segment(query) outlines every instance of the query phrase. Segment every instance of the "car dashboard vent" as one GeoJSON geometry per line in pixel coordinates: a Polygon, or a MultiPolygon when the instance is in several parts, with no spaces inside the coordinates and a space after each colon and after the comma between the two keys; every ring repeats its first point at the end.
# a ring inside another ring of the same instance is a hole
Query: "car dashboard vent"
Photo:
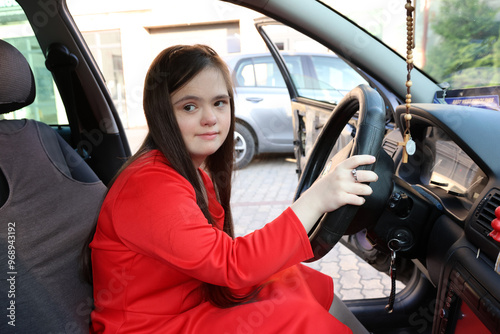
{"type": "Polygon", "coordinates": [[[486,236],[492,231],[491,224],[492,220],[496,218],[494,212],[497,207],[500,206],[500,191],[497,189],[492,189],[484,198],[478,207],[475,213],[475,224],[473,224],[473,228],[477,231],[486,236]]]}
{"type": "Polygon", "coordinates": [[[395,153],[396,153],[398,146],[398,145],[397,141],[394,141],[390,139],[386,139],[383,144],[383,148],[388,155],[392,158],[393,158],[395,153]]]}

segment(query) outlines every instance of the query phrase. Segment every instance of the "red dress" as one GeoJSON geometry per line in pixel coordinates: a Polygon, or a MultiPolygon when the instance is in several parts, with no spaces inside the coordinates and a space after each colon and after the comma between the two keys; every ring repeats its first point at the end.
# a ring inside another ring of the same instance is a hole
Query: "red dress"
{"type": "Polygon", "coordinates": [[[92,313],[91,332],[98,333],[266,333],[352,333],[349,329],[328,313],[333,297],[333,283],[331,278],[298,263],[313,256],[307,234],[299,220],[290,208],[263,228],[243,237],[233,239],[221,230],[224,219],[224,211],[216,199],[212,182],[206,173],[201,172],[209,199],[209,209],[216,222],[215,226],[209,225],[197,205],[193,187],[171,167],[161,153],[154,151],[130,165],[117,179],[107,194],[99,216],[96,234],[91,244],[94,281],[95,309],[92,313]],[[203,282],[229,287],[235,291],[248,291],[253,287],[266,283],[258,296],[258,301],[225,309],[215,307],[203,299],[202,288],[203,282]]]}

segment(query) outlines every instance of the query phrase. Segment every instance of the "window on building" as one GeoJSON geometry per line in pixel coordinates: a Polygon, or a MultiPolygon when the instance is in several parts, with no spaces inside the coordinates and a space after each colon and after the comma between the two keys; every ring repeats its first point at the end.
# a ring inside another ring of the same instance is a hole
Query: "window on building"
{"type": "Polygon", "coordinates": [[[92,54],[104,77],[106,84],[123,125],[128,128],[128,118],[125,94],[125,87],[123,69],[121,41],[120,30],[110,30],[106,31],[83,32],[82,34],[92,53],[92,54]]]}

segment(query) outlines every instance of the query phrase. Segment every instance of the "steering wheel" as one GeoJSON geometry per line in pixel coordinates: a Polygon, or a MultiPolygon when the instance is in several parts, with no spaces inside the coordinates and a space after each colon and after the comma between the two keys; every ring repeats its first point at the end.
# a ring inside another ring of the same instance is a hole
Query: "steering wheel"
{"type": "Polygon", "coordinates": [[[361,85],[356,87],[345,96],[336,107],[319,135],[315,143],[298,185],[295,195],[295,199],[299,198],[301,194],[309,188],[316,179],[322,175],[325,168],[329,169],[330,164],[334,165],[354,155],[367,154],[377,157],[376,164],[359,166],[357,170],[371,170],[376,172],[379,177],[378,181],[372,184],[373,194],[366,198],[366,202],[361,207],[350,205],[346,205],[332,212],[324,214],[309,233],[309,237],[314,255],[309,261],[314,261],[319,259],[329,252],[344,234],[353,234],[371,225],[377,214],[381,213],[392,189],[392,176],[394,172],[394,163],[381,147],[385,132],[385,105],[383,99],[377,91],[366,85],[361,85]],[[335,147],[342,131],[351,118],[358,111],[357,129],[352,141],[338,152],[335,147]]]}

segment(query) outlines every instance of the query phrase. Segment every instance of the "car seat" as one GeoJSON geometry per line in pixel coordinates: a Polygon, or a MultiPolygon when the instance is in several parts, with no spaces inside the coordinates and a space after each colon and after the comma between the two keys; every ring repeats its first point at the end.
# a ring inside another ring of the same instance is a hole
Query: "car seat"
{"type": "MultiPolygon", "coordinates": [[[[2,119],[0,123],[0,304],[1,311],[0,333],[88,333],[92,305],[92,287],[80,277],[80,256],[84,243],[92,229],[106,190],[105,186],[83,160],[49,125],[33,120],[10,120],[2,119]]],[[[6,114],[31,104],[35,96],[35,84],[31,68],[22,54],[7,42],[0,40],[0,114],[6,114]]]]}

